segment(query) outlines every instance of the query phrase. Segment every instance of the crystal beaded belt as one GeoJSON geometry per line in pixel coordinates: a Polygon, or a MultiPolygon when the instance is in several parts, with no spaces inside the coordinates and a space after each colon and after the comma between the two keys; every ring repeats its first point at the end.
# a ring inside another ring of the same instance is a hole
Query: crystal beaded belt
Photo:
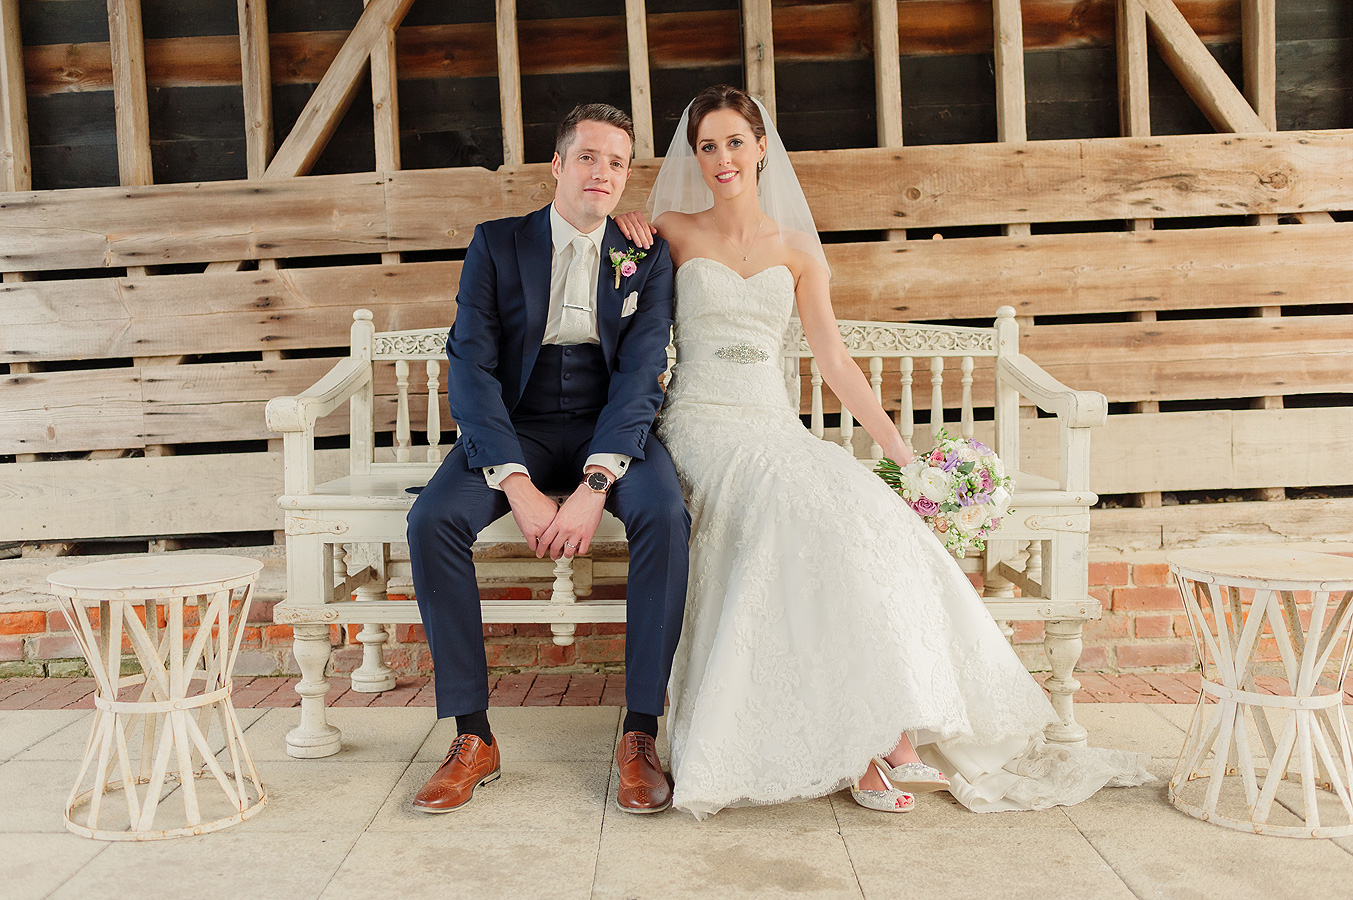
{"type": "Polygon", "coordinates": [[[677,346],[677,363],[718,359],[746,365],[759,364],[775,364],[778,360],[778,354],[774,357],[764,349],[745,342],[721,345],[710,342],[683,342],[677,346]]]}

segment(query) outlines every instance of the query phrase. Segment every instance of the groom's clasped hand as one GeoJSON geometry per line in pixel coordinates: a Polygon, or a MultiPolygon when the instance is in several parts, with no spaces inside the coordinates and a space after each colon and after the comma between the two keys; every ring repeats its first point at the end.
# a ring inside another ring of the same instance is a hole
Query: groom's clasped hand
{"type": "MultiPolygon", "coordinates": [[[[604,510],[605,494],[592,491],[582,483],[559,505],[535,486],[526,474],[516,473],[504,479],[501,486],[510,503],[514,520],[522,532],[530,549],[539,558],[546,556],[556,559],[587,553],[604,510]]],[[[600,467],[588,467],[604,472],[600,467]]]]}

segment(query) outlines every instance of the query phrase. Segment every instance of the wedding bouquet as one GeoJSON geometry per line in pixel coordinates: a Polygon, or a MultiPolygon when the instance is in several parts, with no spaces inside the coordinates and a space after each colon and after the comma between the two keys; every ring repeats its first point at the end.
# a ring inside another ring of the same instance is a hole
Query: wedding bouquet
{"type": "Polygon", "coordinates": [[[923,518],[953,555],[962,559],[968,552],[985,550],[986,535],[999,525],[1003,516],[1008,513],[1013,481],[1005,474],[1004,465],[991,448],[979,441],[950,437],[945,429],[940,429],[935,449],[917,456],[906,468],[886,457],[877,464],[875,472],[923,518]]]}

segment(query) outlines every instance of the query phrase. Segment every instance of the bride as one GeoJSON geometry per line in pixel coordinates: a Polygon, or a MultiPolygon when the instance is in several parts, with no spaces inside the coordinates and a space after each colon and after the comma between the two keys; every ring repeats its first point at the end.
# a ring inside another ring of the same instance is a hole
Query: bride
{"type": "Polygon", "coordinates": [[[1057,717],[950,555],[902,500],[840,446],[812,437],[787,396],[780,364],[781,337],[795,308],[825,381],[889,457],[905,465],[913,456],[840,339],[829,297],[829,270],[812,218],[786,152],[763,107],[742,91],[726,85],[703,90],[684,112],[650,198],[653,226],[636,212],[617,220],[629,238],[646,247],[656,229],[668,240],[676,272],[675,367],[658,427],[686,490],[693,526],[686,619],[669,687],[674,804],[701,817],[731,806],[821,797],[850,784],[857,803],[893,813],[912,809],[914,792],[946,789],[973,811],[1032,809],[1079,802],[1106,784],[1138,784],[1150,778],[1136,754],[1048,746],[1041,730],[1057,717]]]}

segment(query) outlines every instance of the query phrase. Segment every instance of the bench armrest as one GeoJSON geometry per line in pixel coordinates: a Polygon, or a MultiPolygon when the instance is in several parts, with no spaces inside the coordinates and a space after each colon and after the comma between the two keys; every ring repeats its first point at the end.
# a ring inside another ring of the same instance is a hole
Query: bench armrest
{"type": "Polygon", "coordinates": [[[313,430],[317,421],[332,412],[351,398],[372,379],[372,366],[370,361],[348,357],[341,360],[315,384],[298,395],[273,398],[267,403],[265,412],[268,429],[277,432],[308,432],[313,430]]]}
{"type": "Polygon", "coordinates": [[[1001,376],[1022,395],[1030,399],[1041,409],[1057,416],[1066,428],[1087,428],[1105,425],[1107,418],[1107,399],[1103,394],[1095,391],[1074,390],[1065,386],[1024,354],[998,358],[997,364],[1001,376]]]}

